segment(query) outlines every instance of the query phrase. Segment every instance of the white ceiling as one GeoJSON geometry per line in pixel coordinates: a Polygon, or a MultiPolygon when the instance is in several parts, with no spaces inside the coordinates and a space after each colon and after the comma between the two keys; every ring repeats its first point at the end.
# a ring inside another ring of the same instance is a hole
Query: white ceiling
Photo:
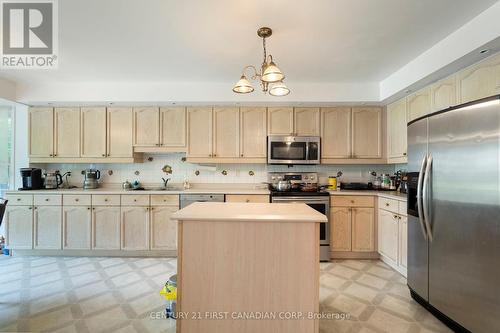
{"type": "Polygon", "coordinates": [[[256,34],[257,28],[264,25],[272,27],[275,33],[268,41],[268,48],[286,75],[288,84],[314,82],[379,82],[397,70],[496,2],[492,0],[320,0],[313,1],[267,0],[236,1],[232,0],[192,0],[184,1],[162,0],[65,0],[59,2],[60,57],[59,70],[45,71],[1,71],[0,76],[19,82],[89,81],[233,82],[237,80],[243,65],[261,63],[261,41],[256,34]]]}

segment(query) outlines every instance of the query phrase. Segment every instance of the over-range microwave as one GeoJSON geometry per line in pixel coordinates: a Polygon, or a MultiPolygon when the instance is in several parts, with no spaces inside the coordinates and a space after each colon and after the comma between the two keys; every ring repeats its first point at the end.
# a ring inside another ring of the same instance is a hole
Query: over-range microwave
{"type": "Polygon", "coordinates": [[[274,135],[272,136],[268,136],[268,143],[267,160],[268,164],[294,164],[298,165],[303,164],[320,164],[320,136],[280,136],[274,135]]]}

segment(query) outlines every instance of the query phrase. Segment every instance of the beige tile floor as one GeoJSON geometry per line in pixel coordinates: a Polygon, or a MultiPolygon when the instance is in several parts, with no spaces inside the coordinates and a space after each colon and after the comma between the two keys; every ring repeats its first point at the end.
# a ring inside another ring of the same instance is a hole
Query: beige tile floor
{"type": "MultiPolygon", "coordinates": [[[[161,315],[165,302],[158,293],[166,279],[176,271],[176,259],[66,257],[0,257],[0,331],[7,332],[175,332],[175,321],[170,319],[155,319],[151,316],[161,315]]],[[[350,260],[321,264],[321,312],[344,314],[349,318],[320,321],[320,332],[449,332],[439,321],[410,299],[404,278],[379,261],[359,261],[350,260]]]]}

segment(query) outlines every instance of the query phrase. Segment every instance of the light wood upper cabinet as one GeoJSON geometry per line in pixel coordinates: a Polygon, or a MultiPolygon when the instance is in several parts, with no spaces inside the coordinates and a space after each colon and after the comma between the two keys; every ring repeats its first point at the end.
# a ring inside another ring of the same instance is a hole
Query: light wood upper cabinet
{"type": "Polygon", "coordinates": [[[240,136],[239,131],[240,127],[239,110],[238,108],[213,108],[213,132],[214,136],[213,157],[228,158],[235,158],[239,157],[239,138],[240,136]]]}
{"type": "Polygon", "coordinates": [[[160,122],[161,134],[160,145],[164,147],[175,147],[186,148],[186,108],[182,107],[161,107],[160,110],[160,122]]]}
{"type": "Polygon", "coordinates": [[[187,157],[212,157],[212,108],[188,108],[187,112],[188,120],[188,148],[187,157]]]}
{"type": "Polygon", "coordinates": [[[266,108],[256,108],[242,107],[240,110],[240,157],[251,158],[265,158],[267,150],[266,144],[267,136],[267,115],[266,108]]]}
{"type": "Polygon", "coordinates": [[[122,207],[121,210],[122,214],[121,219],[121,250],[149,250],[149,207],[122,207]]]}
{"type": "Polygon", "coordinates": [[[63,208],[63,249],[74,249],[87,250],[91,248],[91,208],[83,206],[67,206],[63,208]]]}
{"type": "Polygon", "coordinates": [[[407,237],[408,227],[408,221],[406,216],[398,216],[400,217],[399,224],[399,255],[398,264],[403,267],[407,269],[407,255],[408,251],[407,246],[407,241],[408,235],[407,237]]]}
{"type": "Polygon", "coordinates": [[[377,107],[357,107],[352,109],[352,149],[354,158],[382,158],[382,109],[377,107]]]}
{"type": "Polygon", "coordinates": [[[102,107],[93,107],[89,108],[81,108],[81,157],[106,157],[106,121],[107,117],[106,108],[102,107]]]}
{"type": "Polygon", "coordinates": [[[425,115],[431,112],[431,108],[430,87],[426,87],[411,95],[407,97],[408,118],[408,122],[425,115]]]}
{"type": "Polygon", "coordinates": [[[33,245],[33,213],[32,206],[8,206],[5,213],[5,222],[6,244],[9,249],[32,249],[33,245]]]}
{"type": "Polygon", "coordinates": [[[107,108],[107,157],[133,157],[133,112],[132,108],[107,108]]]}
{"type": "Polygon", "coordinates": [[[143,108],[134,108],[133,112],[134,114],[134,146],[150,147],[154,147],[160,145],[160,111],[158,107],[147,107],[143,108]]]}
{"type": "Polygon", "coordinates": [[[177,221],[171,219],[171,215],[177,211],[178,207],[170,207],[153,207],[151,211],[151,250],[177,250],[177,221]]]}
{"type": "Polygon", "coordinates": [[[456,75],[453,75],[445,79],[437,82],[431,85],[430,89],[431,99],[431,112],[438,111],[448,108],[457,104],[457,94],[456,79],[456,75]]]}
{"type": "Polygon", "coordinates": [[[406,157],[407,153],[407,123],[406,116],[407,118],[406,99],[404,98],[396,102],[387,106],[387,154],[388,158],[397,158],[406,157]]]}
{"type": "Polygon", "coordinates": [[[301,136],[320,136],[320,108],[294,108],[294,135],[301,136]]]}
{"type": "Polygon", "coordinates": [[[321,159],[327,159],[332,158],[336,159],[341,158],[350,158],[352,154],[351,147],[351,108],[347,107],[337,107],[333,108],[321,108],[321,159]]]}
{"type": "Polygon", "coordinates": [[[29,126],[28,124],[29,132],[29,157],[52,157],[54,154],[53,137],[54,139],[54,112],[52,108],[35,107],[29,109],[28,117],[29,126]]]}
{"type": "Polygon", "coordinates": [[[34,212],[33,226],[34,232],[34,249],[62,249],[62,206],[34,206],[34,212]]]}
{"type": "Polygon", "coordinates": [[[120,207],[92,207],[92,249],[113,250],[120,249],[121,212],[120,207]]]}
{"type": "Polygon", "coordinates": [[[286,108],[268,108],[268,135],[292,135],[294,132],[294,111],[292,107],[288,107],[286,108]]]}
{"type": "Polygon", "coordinates": [[[55,108],[54,113],[54,157],[80,157],[80,108],[55,108]]]}
{"type": "Polygon", "coordinates": [[[351,251],[351,239],[352,235],[351,224],[351,208],[347,207],[332,207],[330,213],[330,235],[331,251],[351,251]]]}
{"type": "Polygon", "coordinates": [[[375,251],[375,212],[374,208],[352,208],[352,251],[367,252],[371,252],[375,251]]]}
{"type": "Polygon", "coordinates": [[[378,244],[379,252],[396,263],[398,259],[398,222],[397,215],[387,211],[380,209],[378,213],[378,244]]]}
{"type": "Polygon", "coordinates": [[[500,93],[500,54],[498,54],[466,69],[458,73],[457,80],[457,90],[460,103],[464,103],[491,96],[500,93]]]}

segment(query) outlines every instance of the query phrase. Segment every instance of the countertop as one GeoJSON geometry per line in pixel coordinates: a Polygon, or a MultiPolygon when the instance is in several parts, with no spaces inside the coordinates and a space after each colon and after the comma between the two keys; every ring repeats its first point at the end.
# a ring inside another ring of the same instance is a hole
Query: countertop
{"type": "MultiPolygon", "coordinates": [[[[166,195],[170,194],[174,195],[185,194],[230,194],[253,195],[270,195],[269,189],[257,188],[250,186],[245,186],[239,187],[235,184],[231,184],[227,186],[215,186],[211,184],[204,186],[196,187],[186,190],[176,187],[172,187],[167,190],[124,190],[119,187],[103,187],[95,189],[85,189],[80,188],[68,189],[52,189],[42,190],[20,191],[18,190],[6,191],[6,194],[74,194],[80,195],[85,194],[96,194],[141,195],[139,194],[148,195],[166,195]]],[[[406,201],[407,195],[396,191],[354,190],[343,190],[333,191],[327,190],[332,195],[351,195],[364,196],[362,195],[383,197],[402,201],[406,201]]]]}
{"type": "Polygon", "coordinates": [[[177,220],[205,221],[220,222],[226,221],[245,222],[328,222],[327,216],[302,203],[285,203],[281,204],[261,203],[229,203],[207,202],[196,202],[178,211],[172,215],[172,219],[177,220]]]}

